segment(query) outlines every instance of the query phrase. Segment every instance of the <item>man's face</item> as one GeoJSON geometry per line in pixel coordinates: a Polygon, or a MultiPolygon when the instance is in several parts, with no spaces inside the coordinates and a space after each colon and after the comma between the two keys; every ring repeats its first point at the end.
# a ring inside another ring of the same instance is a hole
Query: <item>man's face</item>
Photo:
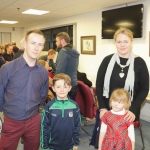
{"type": "Polygon", "coordinates": [[[61,40],[57,37],[56,38],[56,44],[57,48],[62,48],[61,40]]]}
{"type": "Polygon", "coordinates": [[[31,33],[28,37],[24,44],[25,50],[28,58],[36,60],[34,59],[38,59],[37,58],[44,47],[45,40],[43,36],[35,33],[31,33]]]}

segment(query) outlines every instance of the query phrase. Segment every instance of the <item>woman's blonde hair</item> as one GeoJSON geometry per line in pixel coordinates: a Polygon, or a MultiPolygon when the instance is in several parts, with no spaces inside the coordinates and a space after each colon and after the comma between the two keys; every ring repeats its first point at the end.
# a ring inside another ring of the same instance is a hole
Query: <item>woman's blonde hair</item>
{"type": "Polygon", "coordinates": [[[4,47],[1,43],[0,45],[0,49],[4,49],[4,47]]]}
{"type": "Polygon", "coordinates": [[[117,30],[116,31],[113,37],[116,42],[117,35],[121,33],[127,36],[132,40],[133,40],[133,34],[129,29],[122,27],[121,27],[117,30]]]}
{"type": "Polygon", "coordinates": [[[110,99],[109,104],[111,108],[112,104],[111,106],[112,102],[112,101],[116,101],[121,102],[124,104],[124,107],[127,111],[131,105],[130,95],[129,94],[125,89],[121,88],[119,89],[117,89],[113,91],[110,97],[110,99]]]}

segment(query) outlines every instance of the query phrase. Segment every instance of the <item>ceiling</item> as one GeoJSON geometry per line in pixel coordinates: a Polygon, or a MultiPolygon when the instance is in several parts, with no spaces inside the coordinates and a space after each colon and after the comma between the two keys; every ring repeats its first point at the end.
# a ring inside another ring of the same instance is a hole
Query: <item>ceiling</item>
{"type": "Polygon", "coordinates": [[[0,24],[0,26],[9,27],[25,27],[41,23],[42,22],[54,20],[66,17],[75,15],[89,12],[110,7],[117,6],[134,2],[139,2],[144,0],[0,0],[0,20],[2,20],[18,21],[18,23],[16,24],[10,25],[4,24],[0,24]],[[40,15],[32,15],[22,14],[23,10],[24,11],[30,9],[34,9],[50,11],[50,13],[44,15],[38,16],[40,15]]]}

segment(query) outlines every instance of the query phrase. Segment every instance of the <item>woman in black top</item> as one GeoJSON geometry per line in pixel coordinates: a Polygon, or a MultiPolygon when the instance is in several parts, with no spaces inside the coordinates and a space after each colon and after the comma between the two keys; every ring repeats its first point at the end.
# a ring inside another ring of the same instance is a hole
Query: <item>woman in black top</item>
{"type": "Polygon", "coordinates": [[[12,61],[13,57],[13,53],[12,52],[13,46],[10,44],[6,44],[5,47],[5,53],[3,54],[3,58],[4,58],[6,62],[8,62],[12,61]]]}
{"type": "Polygon", "coordinates": [[[2,65],[5,64],[5,60],[2,55],[3,54],[4,46],[0,44],[0,69],[2,65]]]}
{"type": "Polygon", "coordinates": [[[131,121],[138,120],[140,115],[140,111],[141,105],[145,99],[148,94],[149,88],[149,75],[147,67],[145,62],[141,57],[134,55],[131,49],[132,49],[133,35],[131,31],[125,28],[121,28],[116,31],[116,32],[114,36],[115,43],[117,48],[117,52],[116,54],[112,54],[104,58],[98,70],[96,84],[97,98],[98,98],[100,113],[100,118],[108,111],[106,110],[110,110],[109,103],[109,98],[113,90],[117,89],[118,88],[124,88],[129,92],[131,101],[131,106],[125,117],[125,119],[131,121]]]}

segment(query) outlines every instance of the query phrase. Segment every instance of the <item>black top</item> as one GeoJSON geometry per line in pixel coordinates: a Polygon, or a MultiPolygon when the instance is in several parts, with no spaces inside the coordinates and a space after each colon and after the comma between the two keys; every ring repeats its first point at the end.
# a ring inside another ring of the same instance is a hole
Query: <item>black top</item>
{"type": "Polygon", "coordinates": [[[1,53],[0,56],[0,69],[2,65],[5,64],[5,60],[2,55],[1,53]]]}
{"type": "MultiPolygon", "coordinates": [[[[142,103],[145,99],[148,94],[149,90],[149,75],[147,67],[145,61],[140,57],[136,57],[134,61],[134,65],[135,79],[134,86],[133,101],[131,105],[130,110],[132,112],[136,115],[136,119],[138,119],[140,111],[140,108],[142,103]]],[[[105,108],[106,108],[109,110],[110,110],[109,103],[109,99],[105,98],[103,95],[103,89],[104,79],[107,67],[113,54],[109,55],[110,56],[105,57],[100,66],[97,74],[96,87],[96,91],[98,99],[100,109],[105,108]]],[[[122,68],[116,63],[115,63],[110,80],[110,91],[109,96],[111,95],[112,91],[118,88],[124,88],[125,83],[125,79],[126,79],[129,66],[125,67],[123,70],[123,71],[125,74],[123,78],[120,78],[119,73],[120,73],[122,68]]],[[[120,63],[123,65],[125,65],[128,59],[126,58],[120,58],[120,63]]]]}
{"type": "Polygon", "coordinates": [[[83,82],[85,82],[83,83],[90,87],[92,86],[92,82],[91,81],[87,79],[87,77],[85,73],[80,73],[82,72],[77,71],[77,79],[83,82]]]}
{"type": "Polygon", "coordinates": [[[24,52],[24,50],[19,49],[19,51],[14,55],[13,60],[21,56],[24,52]]]}
{"type": "Polygon", "coordinates": [[[3,57],[5,60],[6,61],[12,61],[13,58],[13,54],[9,54],[5,53],[4,52],[3,57]]]}

